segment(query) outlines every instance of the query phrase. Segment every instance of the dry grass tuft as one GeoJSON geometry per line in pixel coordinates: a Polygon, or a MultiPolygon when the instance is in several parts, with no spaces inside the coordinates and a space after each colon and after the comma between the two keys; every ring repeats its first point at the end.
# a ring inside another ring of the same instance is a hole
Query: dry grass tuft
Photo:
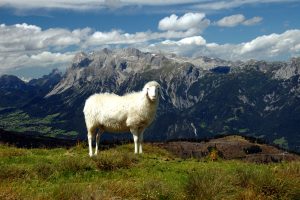
{"type": "Polygon", "coordinates": [[[30,172],[30,170],[21,166],[17,166],[12,165],[8,166],[4,166],[0,167],[0,180],[8,180],[25,179],[30,178],[34,175],[30,172]]]}
{"type": "Polygon", "coordinates": [[[81,158],[77,156],[65,156],[58,164],[59,171],[61,171],[73,173],[83,172],[86,171],[93,170],[93,163],[88,159],[90,158],[81,158]]]}
{"type": "Polygon", "coordinates": [[[128,169],[129,168],[138,162],[138,158],[134,155],[131,153],[121,152],[114,150],[110,150],[112,151],[105,151],[101,152],[98,156],[92,158],[96,165],[98,169],[102,170],[109,171],[122,168],[128,169]]]}
{"type": "Polygon", "coordinates": [[[14,187],[5,185],[4,187],[4,185],[0,185],[0,199],[3,200],[17,200],[21,199],[21,195],[20,192],[16,191],[16,189],[14,187]]]}
{"type": "Polygon", "coordinates": [[[22,149],[14,147],[5,146],[1,146],[0,153],[0,158],[10,157],[23,156],[27,155],[28,153],[29,152],[24,149],[22,149]]]}
{"type": "Polygon", "coordinates": [[[143,199],[152,200],[159,199],[164,200],[173,199],[177,199],[175,198],[175,194],[171,187],[167,185],[163,182],[159,180],[148,180],[142,184],[142,186],[140,190],[140,198],[143,199]]]}
{"type": "Polygon", "coordinates": [[[212,199],[232,199],[232,195],[234,191],[234,187],[232,187],[231,180],[229,176],[225,173],[222,171],[215,169],[203,169],[205,170],[194,171],[189,174],[187,183],[185,187],[185,190],[187,199],[195,199],[199,200],[212,199]]]}

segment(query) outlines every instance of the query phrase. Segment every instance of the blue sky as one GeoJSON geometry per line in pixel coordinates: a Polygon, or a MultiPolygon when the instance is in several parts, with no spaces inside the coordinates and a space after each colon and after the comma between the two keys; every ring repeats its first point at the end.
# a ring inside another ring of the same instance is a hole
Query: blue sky
{"type": "Polygon", "coordinates": [[[287,60],[291,57],[300,56],[300,0],[245,0],[241,1],[235,0],[220,1],[210,0],[146,0],[142,1],[138,0],[54,0],[50,1],[36,0],[0,0],[0,75],[5,73],[12,74],[27,78],[37,77],[49,72],[54,68],[64,69],[69,66],[74,55],[80,51],[89,52],[107,47],[112,49],[117,48],[133,47],[141,49],[141,51],[175,53],[179,55],[192,57],[203,56],[219,57],[230,60],[246,60],[250,59],[271,60],[287,60]]]}

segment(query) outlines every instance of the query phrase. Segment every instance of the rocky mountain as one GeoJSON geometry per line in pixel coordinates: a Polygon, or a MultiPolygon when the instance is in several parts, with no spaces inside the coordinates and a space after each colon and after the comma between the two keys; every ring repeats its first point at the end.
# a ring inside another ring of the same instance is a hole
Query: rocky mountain
{"type": "MultiPolygon", "coordinates": [[[[294,58],[287,62],[269,62],[252,60],[247,62],[234,62],[205,57],[191,58],[185,58],[170,54],[157,54],[142,52],[137,49],[129,48],[113,50],[106,49],[96,52],[77,54],[68,70],[54,87],[49,87],[47,94],[34,98],[21,108],[23,112],[32,117],[44,118],[48,116],[54,116],[52,123],[54,127],[67,131],[76,131],[81,138],[87,137],[82,112],[85,99],[92,94],[98,92],[113,92],[121,95],[127,92],[140,90],[147,81],[156,80],[162,84],[165,101],[161,101],[154,124],[145,132],[145,139],[159,141],[182,138],[200,138],[211,137],[218,134],[234,134],[247,135],[262,138],[268,141],[299,152],[300,136],[299,130],[300,118],[300,58],[294,58]]],[[[38,81],[27,84],[34,87],[38,81]]]]}
{"type": "Polygon", "coordinates": [[[41,90],[40,92],[43,97],[45,95],[54,88],[55,85],[59,83],[62,78],[62,72],[61,72],[57,69],[53,69],[51,73],[42,77],[37,79],[33,79],[28,82],[28,85],[38,88],[41,90]]]}
{"type": "Polygon", "coordinates": [[[62,76],[60,72],[56,68],[48,75],[46,75],[41,78],[37,79],[33,79],[27,83],[22,80],[16,76],[10,75],[4,75],[0,77],[0,97],[1,95],[0,104],[0,108],[11,107],[21,107],[29,102],[33,99],[37,97],[43,98],[48,92],[52,90],[55,85],[61,80],[62,76]]]}
{"type": "Polygon", "coordinates": [[[12,75],[4,75],[0,77],[0,94],[1,98],[0,99],[0,103],[1,107],[20,106],[23,102],[28,100],[31,96],[35,95],[35,89],[27,84],[17,77],[12,75]]]}

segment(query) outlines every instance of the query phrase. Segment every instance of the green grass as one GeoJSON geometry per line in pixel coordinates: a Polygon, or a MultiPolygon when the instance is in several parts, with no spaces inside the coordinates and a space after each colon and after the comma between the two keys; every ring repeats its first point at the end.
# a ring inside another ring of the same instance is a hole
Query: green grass
{"type": "Polygon", "coordinates": [[[277,145],[278,145],[283,148],[288,149],[288,143],[286,139],[284,138],[286,137],[282,137],[277,139],[276,139],[272,142],[277,145]]]}
{"type": "Polygon", "coordinates": [[[238,132],[241,133],[245,133],[249,132],[249,129],[247,128],[242,128],[244,129],[239,129],[238,132]]]}
{"type": "Polygon", "coordinates": [[[70,137],[74,136],[75,138],[78,134],[78,133],[74,131],[67,132],[64,130],[52,127],[54,123],[55,124],[63,123],[63,121],[57,121],[56,119],[59,115],[59,113],[57,113],[50,115],[45,116],[44,118],[40,117],[34,117],[30,116],[26,113],[20,110],[7,114],[4,114],[0,115],[0,126],[4,126],[6,130],[11,131],[22,132],[31,131],[38,132],[45,136],[51,137],[55,137],[58,135],[64,135],[70,137]]]}
{"type": "Polygon", "coordinates": [[[176,157],[162,149],[148,144],[144,145],[144,155],[133,155],[133,144],[128,144],[100,152],[97,157],[89,158],[87,146],[81,145],[68,149],[59,148],[55,149],[22,149],[0,145],[0,199],[105,199],[234,199],[300,199],[300,162],[261,165],[236,161],[226,161],[220,160],[215,162],[209,161],[201,161],[193,159],[184,160],[176,157]]]}

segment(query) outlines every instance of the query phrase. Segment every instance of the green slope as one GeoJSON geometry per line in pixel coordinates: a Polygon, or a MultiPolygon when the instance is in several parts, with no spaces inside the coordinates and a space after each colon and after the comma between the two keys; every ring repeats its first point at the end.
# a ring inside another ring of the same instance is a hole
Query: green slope
{"type": "Polygon", "coordinates": [[[103,151],[96,157],[89,159],[87,148],[80,145],[69,149],[58,148],[54,149],[21,149],[0,145],[0,199],[130,199],[300,199],[300,162],[261,165],[236,161],[217,161],[213,162],[208,159],[200,160],[191,159],[185,160],[177,158],[164,150],[150,145],[145,145],[144,155],[133,155],[133,144],[125,145],[103,151]]]}

